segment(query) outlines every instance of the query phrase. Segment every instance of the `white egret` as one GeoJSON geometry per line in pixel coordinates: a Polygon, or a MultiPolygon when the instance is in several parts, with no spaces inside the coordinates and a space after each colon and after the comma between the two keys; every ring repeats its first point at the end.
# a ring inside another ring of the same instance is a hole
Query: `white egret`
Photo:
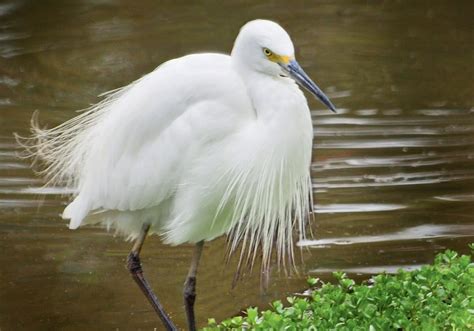
{"type": "Polygon", "coordinates": [[[86,224],[103,223],[136,241],[127,261],[129,270],[167,328],[173,331],[175,327],[143,276],[139,255],[146,234],[159,233],[166,244],[194,243],[196,248],[184,288],[185,305],[189,328],[195,330],[194,312],[195,290],[197,266],[204,242],[225,234],[229,235],[229,255],[241,247],[240,264],[253,264],[258,250],[262,252],[262,268],[268,272],[272,255],[276,257],[277,263],[285,265],[293,263],[293,229],[295,225],[304,236],[304,220],[310,209],[311,197],[310,164],[311,160],[313,129],[307,102],[297,84],[302,85],[334,112],[336,108],[296,62],[292,42],[286,31],[278,24],[265,20],[254,20],[242,26],[230,55],[205,53],[186,56],[166,62],[150,73],[127,86],[107,93],[104,100],[76,117],[52,129],[41,129],[33,120],[33,136],[24,142],[30,154],[45,163],[42,173],[51,185],[66,185],[75,189],[74,199],[63,212],[63,218],[70,220],[69,227],[75,229],[86,224]]]}

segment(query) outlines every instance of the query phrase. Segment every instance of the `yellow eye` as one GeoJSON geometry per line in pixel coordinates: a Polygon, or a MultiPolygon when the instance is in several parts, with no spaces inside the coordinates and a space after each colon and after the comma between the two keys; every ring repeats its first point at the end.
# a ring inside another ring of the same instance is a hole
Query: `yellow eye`
{"type": "Polygon", "coordinates": [[[267,48],[263,48],[263,51],[266,56],[269,57],[274,54],[268,49],[267,48]]]}

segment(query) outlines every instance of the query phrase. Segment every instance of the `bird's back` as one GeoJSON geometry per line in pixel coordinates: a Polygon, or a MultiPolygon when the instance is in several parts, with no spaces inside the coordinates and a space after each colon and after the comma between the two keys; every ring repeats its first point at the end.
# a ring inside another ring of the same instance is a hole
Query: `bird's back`
{"type": "MultiPolygon", "coordinates": [[[[165,62],[154,71],[124,88],[80,121],[71,122],[76,131],[69,140],[64,136],[63,151],[47,162],[54,164],[69,164],[69,172],[62,175],[76,186],[77,194],[75,200],[66,208],[63,217],[71,219],[70,228],[77,228],[88,214],[94,210],[133,211],[155,207],[172,196],[180,183],[181,178],[196,154],[208,143],[230,134],[243,122],[255,115],[242,81],[233,69],[230,56],[216,54],[196,54],[165,62]]],[[[49,139],[43,139],[44,151],[49,139]]],[[[51,138],[57,140],[60,130],[51,138]]]]}

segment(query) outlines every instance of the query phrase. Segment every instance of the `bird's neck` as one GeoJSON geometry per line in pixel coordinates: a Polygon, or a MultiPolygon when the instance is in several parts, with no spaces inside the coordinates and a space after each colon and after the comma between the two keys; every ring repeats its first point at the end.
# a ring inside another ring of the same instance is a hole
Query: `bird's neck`
{"type": "Polygon", "coordinates": [[[244,83],[247,88],[247,92],[251,101],[259,121],[269,122],[275,119],[293,121],[296,117],[301,116],[308,117],[306,101],[303,94],[294,82],[289,78],[275,77],[248,68],[237,62],[234,64],[244,83]],[[307,114],[300,114],[304,112],[307,114]]]}

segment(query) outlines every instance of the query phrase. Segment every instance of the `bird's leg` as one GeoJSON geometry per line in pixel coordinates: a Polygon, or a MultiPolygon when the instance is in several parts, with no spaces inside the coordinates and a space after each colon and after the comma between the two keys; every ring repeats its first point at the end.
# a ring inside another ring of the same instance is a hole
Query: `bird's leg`
{"type": "Polygon", "coordinates": [[[204,241],[200,241],[195,246],[190,268],[184,285],[184,292],[183,290],[185,308],[187,317],[188,327],[190,331],[194,331],[196,330],[194,310],[194,304],[196,296],[196,290],[195,292],[196,284],[196,278],[197,270],[204,244],[204,241]]]}
{"type": "Polygon", "coordinates": [[[131,251],[128,257],[127,263],[127,267],[131,274],[133,278],[145,295],[153,307],[156,312],[159,316],[164,325],[167,330],[173,331],[177,330],[176,326],[173,323],[165,311],[163,307],[147,281],[144,277],[139,255],[144,242],[146,236],[149,230],[150,226],[149,224],[145,224],[142,229],[139,236],[135,242],[131,251]]]}

